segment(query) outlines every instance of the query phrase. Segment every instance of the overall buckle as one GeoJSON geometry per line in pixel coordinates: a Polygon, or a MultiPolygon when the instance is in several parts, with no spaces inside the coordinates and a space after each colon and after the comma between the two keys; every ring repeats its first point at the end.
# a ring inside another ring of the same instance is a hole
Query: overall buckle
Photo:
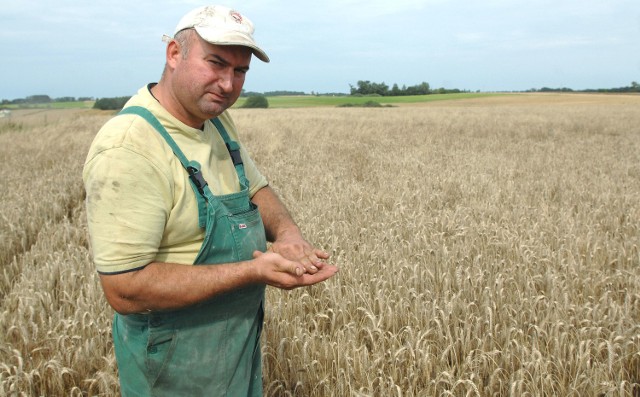
{"type": "Polygon", "coordinates": [[[195,185],[200,193],[204,195],[204,189],[208,184],[204,178],[203,178],[202,174],[199,169],[191,166],[187,166],[187,171],[191,180],[195,185]]]}

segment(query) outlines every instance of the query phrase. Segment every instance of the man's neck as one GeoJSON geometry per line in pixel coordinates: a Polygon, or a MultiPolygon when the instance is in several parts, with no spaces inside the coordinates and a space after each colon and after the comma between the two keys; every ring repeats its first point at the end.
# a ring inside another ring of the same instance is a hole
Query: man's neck
{"type": "Polygon", "coordinates": [[[186,110],[180,106],[173,106],[179,103],[175,98],[168,94],[164,87],[162,79],[160,82],[149,87],[149,92],[160,104],[168,112],[183,123],[191,127],[202,130],[204,129],[204,120],[192,120],[187,114],[186,110]]]}

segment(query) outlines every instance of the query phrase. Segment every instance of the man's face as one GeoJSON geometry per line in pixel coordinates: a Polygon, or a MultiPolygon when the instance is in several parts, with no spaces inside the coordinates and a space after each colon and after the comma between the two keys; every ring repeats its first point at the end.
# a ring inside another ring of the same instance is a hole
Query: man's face
{"type": "Polygon", "coordinates": [[[175,68],[172,83],[172,91],[184,110],[184,115],[191,122],[186,124],[198,125],[206,120],[217,116],[235,103],[241,93],[247,71],[248,73],[252,53],[249,48],[240,46],[222,46],[214,45],[204,41],[194,30],[189,36],[190,44],[185,58],[181,53],[174,58],[175,68]]]}

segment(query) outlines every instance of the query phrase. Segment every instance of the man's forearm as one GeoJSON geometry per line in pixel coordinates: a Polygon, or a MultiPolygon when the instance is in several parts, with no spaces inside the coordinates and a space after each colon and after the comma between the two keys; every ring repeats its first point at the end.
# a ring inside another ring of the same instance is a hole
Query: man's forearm
{"type": "Polygon", "coordinates": [[[167,263],[151,263],[142,269],[128,273],[113,275],[101,275],[101,281],[108,301],[115,310],[123,314],[136,313],[150,311],[159,311],[183,308],[235,289],[258,282],[256,272],[251,268],[252,264],[248,261],[228,264],[214,265],[187,265],[167,263]]]}
{"type": "Polygon", "coordinates": [[[268,241],[273,242],[277,240],[278,236],[284,233],[295,233],[301,236],[300,230],[294,221],[288,210],[270,186],[266,186],[258,191],[251,200],[258,206],[265,228],[266,235],[268,241]]]}
{"type": "Polygon", "coordinates": [[[185,265],[166,263],[151,263],[144,268],[136,271],[112,275],[101,275],[100,277],[107,300],[118,313],[125,314],[169,310],[184,308],[209,299],[213,297],[248,285],[263,284],[285,289],[291,289],[314,284],[326,280],[337,272],[336,266],[326,266],[313,274],[307,273],[300,263],[288,260],[276,252],[263,253],[255,250],[252,260],[234,263],[209,265],[185,265]]]}

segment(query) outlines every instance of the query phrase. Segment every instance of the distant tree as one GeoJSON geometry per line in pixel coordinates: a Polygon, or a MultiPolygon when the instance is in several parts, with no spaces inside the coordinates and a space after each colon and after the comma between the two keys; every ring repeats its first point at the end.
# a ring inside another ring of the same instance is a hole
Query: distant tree
{"type": "Polygon", "coordinates": [[[363,102],[362,107],[382,107],[382,106],[379,102],[373,101],[368,101],[364,103],[363,102]]]}
{"type": "Polygon", "coordinates": [[[358,81],[356,86],[350,85],[350,91],[352,96],[390,96],[427,95],[431,93],[430,85],[426,82],[421,83],[421,84],[408,87],[405,85],[400,89],[396,83],[391,89],[384,83],[376,83],[366,80],[368,81],[358,81]]]}
{"type": "Polygon", "coordinates": [[[240,107],[245,108],[268,108],[269,104],[267,98],[263,95],[255,95],[247,98],[246,102],[240,107]]]}
{"type": "Polygon", "coordinates": [[[417,86],[417,90],[419,93],[419,95],[426,95],[430,93],[430,85],[426,82],[424,82],[417,86]]]}
{"type": "Polygon", "coordinates": [[[94,109],[107,110],[119,110],[123,108],[126,103],[131,97],[116,97],[114,98],[101,98],[96,100],[93,107],[94,109]]]}
{"type": "Polygon", "coordinates": [[[243,89],[240,96],[243,97],[260,96],[260,95],[269,97],[278,96],[301,96],[308,95],[304,92],[300,91],[288,91],[284,90],[274,91],[268,91],[263,93],[250,91],[245,91],[243,89]]]}
{"type": "Polygon", "coordinates": [[[374,95],[385,96],[389,95],[389,86],[384,83],[373,83],[367,80],[367,81],[357,81],[357,87],[350,86],[351,88],[351,95],[374,95]]]}
{"type": "Polygon", "coordinates": [[[388,96],[389,94],[389,86],[383,82],[384,83],[376,84],[374,86],[374,92],[372,93],[377,94],[383,96],[388,96]]]}
{"type": "Polygon", "coordinates": [[[47,95],[31,95],[33,96],[28,96],[25,101],[26,103],[33,104],[49,103],[53,100],[47,95]]]}
{"type": "Polygon", "coordinates": [[[357,83],[357,87],[354,87],[354,86],[350,84],[350,94],[353,95],[363,95],[371,89],[369,89],[370,83],[370,81],[358,81],[357,83]]]}
{"type": "Polygon", "coordinates": [[[373,108],[388,107],[392,107],[392,105],[383,105],[378,102],[374,101],[370,100],[372,101],[367,101],[361,104],[346,103],[338,105],[336,106],[339,107],[356,107],[373,108]]]}
{"type": "Polygon", "coordinates": [[[264,92],[264,96],[270,97],[277,96],[301,96],[306,95],[306,93],[301,91],[291,91],[281,90],[279,91],[270,91],[264,92]]]}

